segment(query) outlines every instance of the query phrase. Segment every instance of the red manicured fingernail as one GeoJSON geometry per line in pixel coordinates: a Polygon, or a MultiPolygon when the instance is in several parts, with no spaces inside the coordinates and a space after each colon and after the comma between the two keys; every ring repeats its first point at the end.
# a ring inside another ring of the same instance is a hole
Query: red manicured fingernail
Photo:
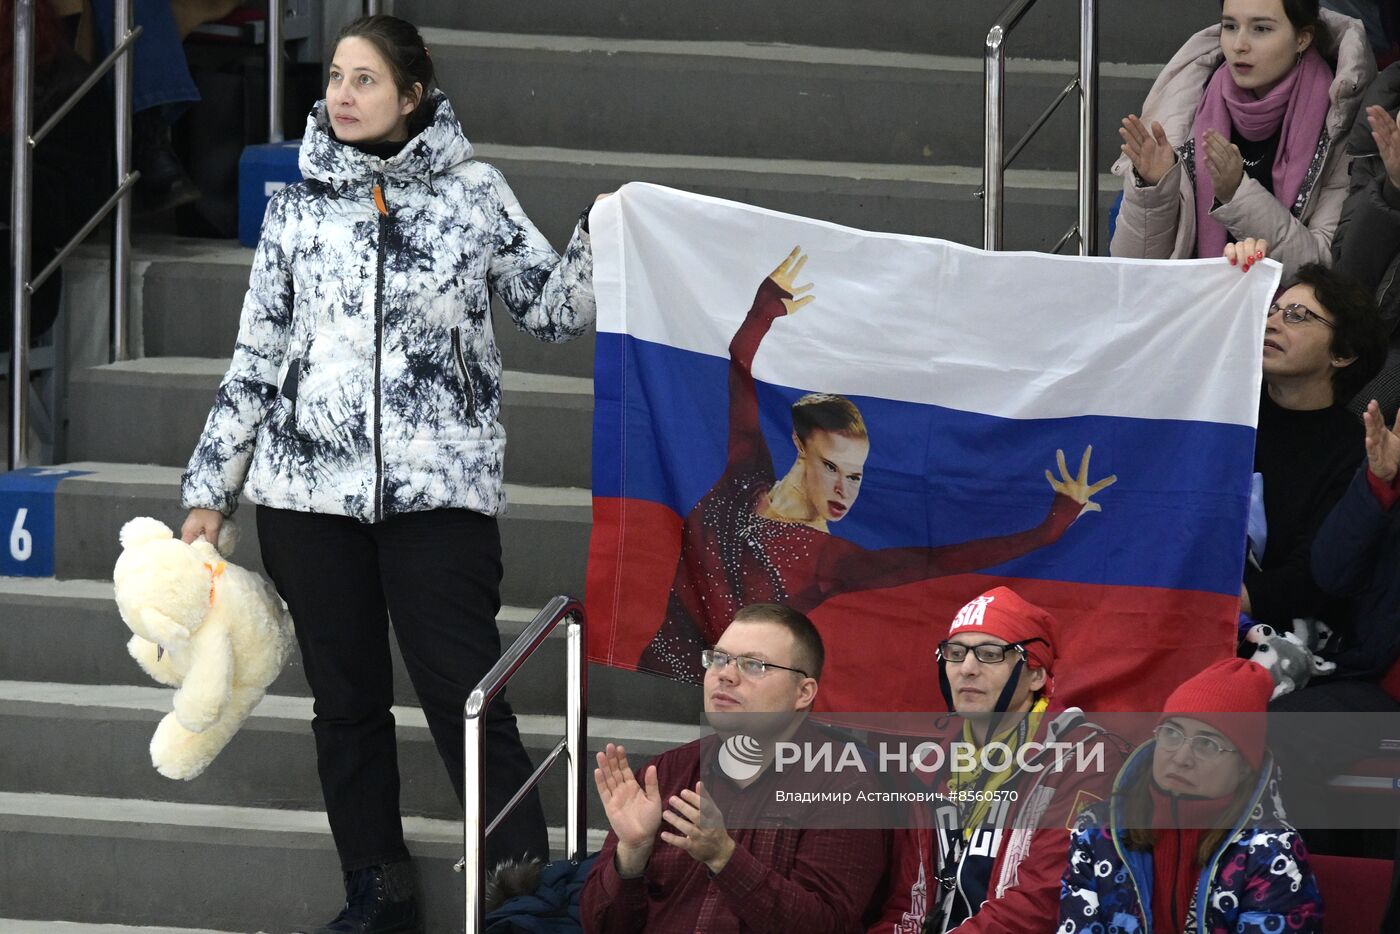
{"type": "Polygon", "coordinates": [[[1260,259],[1264,258],[1264,252],[1261,250],[1256,253],[1256,259],[1260,259]]]}
{"type": "Polygon", "coordinates": [[[1237,261],[1236,258],[1232,257],[1230,259],[1230,264],[1233,266],[1237,265],[1237,261]]]}

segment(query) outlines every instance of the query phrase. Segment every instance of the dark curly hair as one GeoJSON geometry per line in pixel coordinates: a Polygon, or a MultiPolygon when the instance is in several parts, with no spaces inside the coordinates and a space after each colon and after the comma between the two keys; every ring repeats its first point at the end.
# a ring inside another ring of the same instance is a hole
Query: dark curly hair
{"type": "Polygon", "coordinates": [[[1298,269],[1293,283],[1311,286],[1319,304],[1331,314],[1334,326],[1329,350],[1334,357],[1355,357],[1351,364],[1333,369],[1332,382],[1335,404],[1345,404],[1379,372],[1386,358],[1386,341],[1375,296],[1347,275],[1319,263],[1308,263],[1298,269]]]}

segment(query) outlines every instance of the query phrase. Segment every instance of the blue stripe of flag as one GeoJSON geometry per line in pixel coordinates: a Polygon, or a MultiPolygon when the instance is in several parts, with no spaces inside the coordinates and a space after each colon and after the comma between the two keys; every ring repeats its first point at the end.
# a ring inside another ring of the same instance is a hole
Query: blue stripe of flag
{"type": "MultiPolygon", "coordinates": [[[[1119,482],[1096,496],[1104,511],[1082,517],[1058,543],[988,571],[995,574],[1074,582],[1238,593],[1241,578],[1254,439],[1252,428],[1206,422],[1094,416],[1022,420],[886,399],[852,396],[867,422],[872,446],[858,502],[832,531],[867,548],[949,544],[1019,531],[1041,522],[1053,497],[1043,471],[1055,468],[1055,449],[1063,449],[1072,474],[1086,445],[1093,445],[1090,480],[1116,473],[1119,482]]],[[[612,333],[597,334],[592,492],[599,497],[624,497],[661,503],[683,517],[723,473],[727,438],[728,360],[612,333]]],[[[778,477],[794,462],[788,406],[805,392],[823,390],[821,374],[814,372],[809,388],[758,385],[761,420],[778,477]]]]}

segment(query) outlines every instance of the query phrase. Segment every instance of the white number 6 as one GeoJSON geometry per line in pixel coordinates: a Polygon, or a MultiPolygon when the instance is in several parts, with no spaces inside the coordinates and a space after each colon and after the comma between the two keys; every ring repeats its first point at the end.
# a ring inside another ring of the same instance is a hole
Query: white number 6
{"type": "Polygon", "coordinates": [[[30,558],[33,548],[32,534],[23,527],[28,512],[28,508],[19,508],[10,534],[9,545],[11,556],[18,561],[25,561],[30,558]]]}

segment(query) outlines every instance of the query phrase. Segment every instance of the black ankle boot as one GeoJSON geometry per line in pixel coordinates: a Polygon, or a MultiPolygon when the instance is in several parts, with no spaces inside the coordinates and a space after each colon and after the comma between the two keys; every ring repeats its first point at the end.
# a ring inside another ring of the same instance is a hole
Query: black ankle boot
{"type": "Polygon", "coordinates": [[[412,863],[404,861],[352,871],[345,874],[347,901],[339,914],[325,926],[316,929],[315,934],[418,934],[421,930],[414,890],[414,877],[412,863]]]}
{"type": "Polygon", "coordinates": [[[138,210],[145,214],[161,212],[200,199],[201,192],[190,178],[172,148],[169,126],[163,120],[157,107],[136,112],[132,122],[132,159],[141,176],[136,183],[134,191],[138,210]]]}

